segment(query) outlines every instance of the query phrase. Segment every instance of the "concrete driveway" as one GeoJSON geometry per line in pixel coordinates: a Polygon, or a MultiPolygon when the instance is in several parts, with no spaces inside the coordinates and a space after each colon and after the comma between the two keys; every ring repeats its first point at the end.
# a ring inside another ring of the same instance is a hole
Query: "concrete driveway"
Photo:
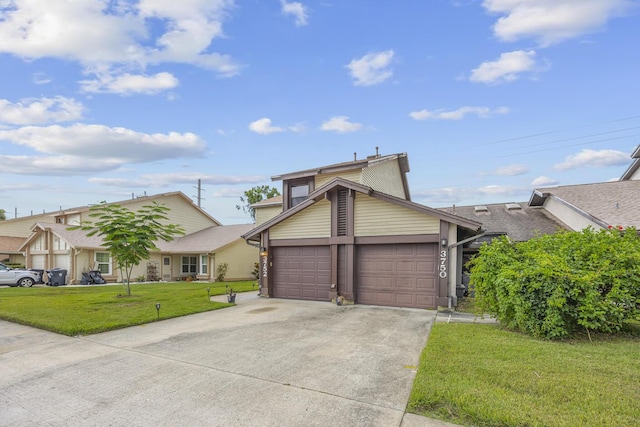
{"type": "MultiPolygon", "coordinates": [[[[49,426],[103,425],[132,426],[342,426],[400,426],[420,355],[435,315],[435,311],[358,306],[338,306],[323,303],[240,297],[235,307],[84,337],[67,337],[0,320],[0,426],[44,425],[49,426]]],[[[432,425],[409,415],[403,425],[432,425]]]]}

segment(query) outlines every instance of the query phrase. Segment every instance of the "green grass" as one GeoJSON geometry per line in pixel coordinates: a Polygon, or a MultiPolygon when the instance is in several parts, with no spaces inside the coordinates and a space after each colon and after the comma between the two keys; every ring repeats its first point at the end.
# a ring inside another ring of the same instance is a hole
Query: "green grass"
{"type": "Polygon", "coordinates": [[[11,321],[70,336],[86,335],[158,321],[157,303],[161,304],[159,315],[160,320],[228,307],[233,304],[210,302],[206,294],[209,286],[211,296],[226,294],[226,285],[238,292],[257,290],[256,281],[211,283],[193,282],[131,284],[131,296],[127,296],[123,286],[117,285],[81,287],[11,288],[0,290],[0,319],[11,321]]]}
{"type": "Polygon", "coordinates": [[[438,323],[433,326],[427,345],[421,357],[420,365],[408,405],[408,411],[464,425],[483,426],[637,426],[640,418],[640,338],[637,333],[620,337],[597,336],[592,343],[588,339],[560,342],[542,341],[521,334],[500,329],[497,325],[453,323],[438,323]]]}

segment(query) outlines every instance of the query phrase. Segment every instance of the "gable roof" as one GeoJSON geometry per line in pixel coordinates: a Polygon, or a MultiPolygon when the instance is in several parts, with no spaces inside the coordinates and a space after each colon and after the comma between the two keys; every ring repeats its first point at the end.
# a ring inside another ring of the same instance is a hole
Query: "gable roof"
{"type": "MultiPolygon", "coordinates": [[[[161,241],[155,243],[161,252],[178,253],[204,253],[213,252],[220,249],[236,240],[240,239],[242,234],[253,228],[254,224],[240,224],[242,225],[213,226],[185,236],[180,236],[169,242],[161,241]]],[[[83,249],[104,250],[102,237],[96,235],[88,237],[87,232],[80,229],[76,230],[67,230],[68,225],[52,223],[37,223],[33,228],[33,233],[27,240],[21,239],[22,244],[18,250],[24,250],[37,235],[38,231],[50,230],[55,235],[64,240],[74,249],[83,249]]]]}
{"type": "Polygon", "coordinates": [[[256,225],[252,224],[236,224],[238,225],[214,226],[180,237],[168,242],[161,241],[157,243],[158,248],[163,252],[176,253],[203,253],[214,252],[241,238],[243,234],[251,230],[256,225]]]}
{"type": "MultiPolygon", "coordinates": [[[[170,192],[147,196],[146,195],[120,201],[108,202],[109,205],[117,204],[124,207],[129,204],[144,200],[161,202],[161,199],[176,196],[180,197],[194,208],[200,211],[204,215],[218,225],[222,225],[222,224],[193,202],[190,198],[180,191],[173,192],[170,192]]],[[[32,218],[35,224],[39,218],[43,218],[64,215],[74,214],[89,211],[92,207],[89,205],[77,207],[31,215],[27,218],[32,218]]],[[[18,218],[8,219],[2,223],[8,224],[12,221],[20,221],[28,217],[20,217],[18,218]]]]}
{"type": "Polygon", "coordinates": [[[640,146],[639,144],[631,155],[630,157],[634,159],[632,163],[628,168],[623,174],[619,180],[622,181],[630,180],[631,178],[640,167],[640,146]]]}
{"type": "Polygon", "coordinates": [[[300,171],[277,175],[270,177],[274,181],[299,178],[313,176],[321,174],[326,174],[335,173],[364,168],[374,164],[394,160],[399,160],[402,172],[409,172],[409,167],[406,153],[400,153],[382,156],[371,156],[365,159],[351,161],[313,168],[300,171]]]}
{"type": "Polygon", "coordinates": [[[479,229],[482,224],[476,221],[468,219],[412,202],[407,200],[375,191],[370,187],[360,184],[339,177],[333,179],[310,194],[306,200],[260,225],[242,236],[245,240],[259,240],[260,233],[281,222],[323,199],[327,192],[337,187],[353,190],[381,200],[432,216],[445,221],[453,223],[468,229],[475,230],[479,229]]]}
{"type": "Polygon", "coordinates": [[[25,240],[26,239],[22,237],[18,237],[0,236],[0,254],[19,254],[21,253],[20,249],[22,245],[25,240]]]}
{"type": "Polygon", "coordinates": [[[250,205],[252,208],[259,207],[278,206],[282,206],[283,201],[283,197],[282,195],[278,195],[267,199],[265,199],[250,205]]]}
{"type": "Polygon", "coordinates": [[[514,241],[526,241],[540,233],[545,234],[550,234],[562,229],[566,229],[566,226],[540,207],[529,207],[525,201],[518,203],[507,203],[472,206],[460,206],[441,208],[439,209],[465,218],[474,220],[482,223],[482,230],[488,235],[499,235],[504,234],[514,241]]]}
{"type": "Polygon", "coordinates": [[[640,229],[640,181],[636,180],[621,181],[543,188],[534,190],[529,202],[529,206],[543,206],[547,199],[554,199],[573,210],[580,215],[606,228],[610,225],[627,227],[632,226],[640,229]]]}
{"type": "Polygon", "coordinates": [[[103,241],[102,238],[96,235],[89,237],[87,236],[87,232],[80,229],[74,230],[68,230],[69,225],[54,223],[43,223],[37,222],[32,228],[32,233],[24,242],[20,248],[20,250],[24,250],[37,236],[39,231],[43,232],[49,230],[56,236],[66,241],[74,249],[84,248],[89,249],[105,249],[101,245],[103,241]]]}

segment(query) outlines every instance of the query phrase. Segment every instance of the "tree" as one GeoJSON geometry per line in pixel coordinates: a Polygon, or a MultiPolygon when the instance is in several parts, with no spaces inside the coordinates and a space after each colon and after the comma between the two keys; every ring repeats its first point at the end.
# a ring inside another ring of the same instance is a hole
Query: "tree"
{"type": "Polygon", "coordinates": [[[244,192],[244,196],[239,197],[243,205],[236,205],[237,209],[250,214],[251,218],[255,221],[255,212],[251,205],[258,202],[280,195],[280,194],[277,188],[270,187],[266,185],[254,187],[244,192]]]}
{"type": "Polygon", "coordinates": [[[69,227],[70,230],[80,229],[88,232],[87,236],[99,235],[104,239],[102,245],[110,252],[121,275],[128,296],[131,296],[130,283],[133,267],[139,265],[142,260],[151,258],[149,251],[158,249],[154,243],[158,240],[169,241],[173,240],[174,236],[184,234],[183,228],[178,225],[165,223],[168,219],[166,215],[170,209],[156,202],[144,206],[135,212],[116,204],[101,203],[92,207],[90,217],[98,218],[95,222],[87,221],[78,226],[69,227]]]}
{"type": "Polygon", "coordinates": [[[6,211],[4,209],[0,209],[0,220],[6,220],[6,211]]]}

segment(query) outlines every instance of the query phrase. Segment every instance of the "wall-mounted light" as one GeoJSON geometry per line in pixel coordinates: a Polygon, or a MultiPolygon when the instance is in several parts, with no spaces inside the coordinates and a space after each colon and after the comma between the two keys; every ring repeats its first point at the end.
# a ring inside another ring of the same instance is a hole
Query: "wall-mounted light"
{"type": "Polygon", "coordinates": [[[445,238],[443,237],[440,242],[442,247],[447,247],[447,242],[448,244],[447,238],[445,238]]]}

